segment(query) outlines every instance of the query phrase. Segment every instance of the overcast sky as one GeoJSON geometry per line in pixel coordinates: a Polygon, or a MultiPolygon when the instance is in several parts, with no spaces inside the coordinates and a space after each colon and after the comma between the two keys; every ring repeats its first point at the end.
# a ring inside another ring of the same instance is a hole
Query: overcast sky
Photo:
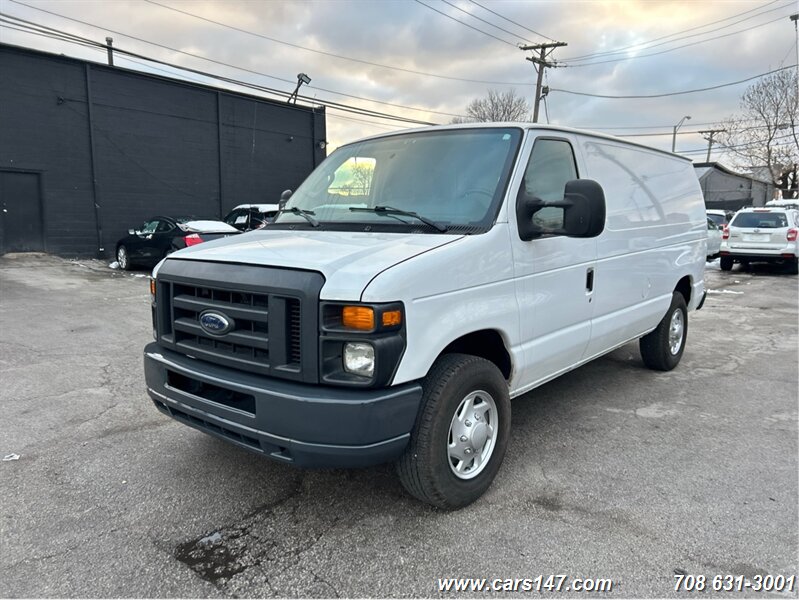
{"type": "MultiPolygon", "coordinates": [[[[798,11],[796,0],[594,1],[466,0],[229,0],[225,1],[171,0],[58,1],[0,0],[1,12],[100,41],[110,34],[118,47],[177,64],[291,92],[299,71],[313,78],[302,94],[429,122],[446,123],[464,112],[468,102],[492,89],[513,89],[532,101],[536,72],[517,45],[558,40],[569,45],[555,50],[551,57],[564,66],[546,70],[546,83],[553,88],[606,95],[641,95],[667,93],[728,83],[796,63],[796,36],[789,15],[798,11]],[[150,44],[143,40],[248,70],[244,71],[150,44]],[[624,50],[577,61],[580,56],[624,50]]],[[[677,139],[677,152],[707,147],[701,135],[687,133],[707,128],[735,112],[747,83],[706,92],[653,99],[602,99],[551,91],[547,104],[550,123],[621,133],[664,133],[634,140],[670,150],[672,128],[684,115],[690,115],[677,139]]],[[[331,146],[409,125],[327,109],[327,137],[331,146]]],[[[0,37],[3,42],[104,62],[104,51],[3,28],[0,37]]],[[[117,55],[117,65],[144,71],[146,67],[117,55]]],[[[699,152],[688,155],[701,162],[706,156],[699,152]]],[[[725,160],[721,152],[714,152],[712,160],[725,160]]],[[[547,122],[543,107],[539,121],[547,122]]]]}

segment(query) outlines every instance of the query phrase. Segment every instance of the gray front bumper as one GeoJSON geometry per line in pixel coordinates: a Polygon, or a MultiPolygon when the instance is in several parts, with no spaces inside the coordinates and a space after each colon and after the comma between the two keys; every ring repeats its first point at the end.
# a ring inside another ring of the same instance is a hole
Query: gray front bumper
{"type": "Polygon", "coordinates": [[[148,392],[158,409],[181,422],[250,450],[278,460],[306,467],[361,467],[390,461],[399,457],[407,445],[421,401],[422,389],[418,383],[374,390],[338,388],[303,384],[254,375],[196,360],[151,343],[144,350],[144,366],[148,392]],[[234,401],[218,401],[189,392],[186,382],[200,389],[211,389],[220,399],[226,391],[236,396],[234,401]],[[182,390],[169,382],[181,381],[182,390]]]}

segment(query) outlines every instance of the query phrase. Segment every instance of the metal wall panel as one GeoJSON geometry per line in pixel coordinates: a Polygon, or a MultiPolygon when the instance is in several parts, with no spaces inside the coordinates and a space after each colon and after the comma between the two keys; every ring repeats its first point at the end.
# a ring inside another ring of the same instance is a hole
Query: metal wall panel
{"type": "Polygon", "coordinates": [[[45,245],[50,252],[65,255],[113,255],[117,241],[128,229],[157,214],[190,214],[212,218],[220,216],[238,203],[276,202],[284,189],[295,189],[326,154],[320,146],[326,134],[324,109],[293,105],[46,53],[0,44],[0,168],[41,172],[42,179],[45,245]]]}

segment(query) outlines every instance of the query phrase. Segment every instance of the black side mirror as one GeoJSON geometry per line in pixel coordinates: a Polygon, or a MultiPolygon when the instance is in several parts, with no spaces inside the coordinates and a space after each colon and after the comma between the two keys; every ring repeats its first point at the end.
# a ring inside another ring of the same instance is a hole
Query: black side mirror
{"type": "Polygon", "coordinates": [[[564,197],[562,201],[545,202],[539,198],[521,197],[517,202],[517,221],[520,238],[525,242],[546,234],[586,238],[595,237],[603,231],[606,212],[606,207],[604,193],[601,187],[596,181],[585,179],[568,181],[565,186],[564,197]],[[533,223],[533,217],[538,211],[550,207],[564,209],[560,228],[545,228],[533,223]]]}
{"type": "Polygon", "coordinates": [[[282,192],[280,197],[279,206],[280,209],[283,210],[288,200],[289,200],[293,193],[291,189],[287,189],[282,192]]]}

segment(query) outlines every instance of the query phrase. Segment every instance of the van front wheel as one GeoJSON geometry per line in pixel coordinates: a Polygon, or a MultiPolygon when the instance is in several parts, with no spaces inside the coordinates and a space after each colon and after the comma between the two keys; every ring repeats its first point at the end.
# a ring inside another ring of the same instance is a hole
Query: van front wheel
{"type": "Polygon", "coordinates": [[[497,367],[483,358],[461,354],[448,354],[438,359],[422,383],[423,391],[422,403],[408,447],[397,463],[398,474],[403,485],[409,493],[418,499],[441,508],[452,510],[468,505],[480,497],[492,483],[502,463],[509,439],[511,410],[507,383],[497,367]]]}
{"type": "Polygon", "coordinates": [[[669,309],[655,330],[639,339],[639,347],[642,358],[647,367],[655,370],[668,371],[673,369],[680,362],[685,346],[688,331],[687,308],[683,295],[679,292],[674,292],[669,309]]]}

